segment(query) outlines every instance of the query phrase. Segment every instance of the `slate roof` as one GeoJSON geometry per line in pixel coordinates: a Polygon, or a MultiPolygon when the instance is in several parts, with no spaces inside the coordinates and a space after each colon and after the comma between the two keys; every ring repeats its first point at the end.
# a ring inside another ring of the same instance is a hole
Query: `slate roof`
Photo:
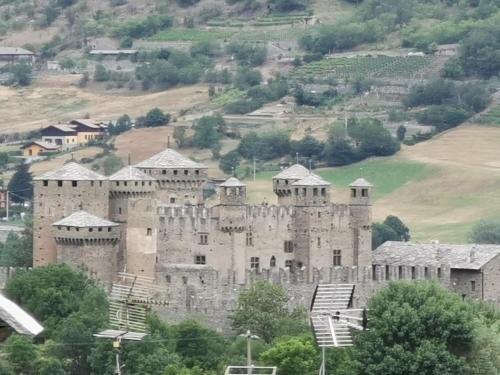
{"type": "Polygon", "coordinates": [[[136,168],[132,166],[126,166],[114,174],[109,177],[109,180],[114,181],[154,181],[154,178],[145,174],[145,173],[136,168]]]}
{"type": "Polygon", "coordinates": [[[81,227],[101,227],[118,226],[119,224],[110,221],[99,217],[82,210],[83,211],[78,211],[63,219],[54,223],[53,222],[53,226],[58,226],[81,227]]]}
{"type": "Polygon", "coordinates": [[[231,177],[226,180],[226,181],[219,185],[221,187],[243,187],[247,185],[241,182],[241,181],[234,177],[231,177]]]}
{"type": "Polygon", "coordinates": [[[273,177],[273,179],[293,179],[297,180],[301,179],[310,175],[310,171],[306,168],[303,166],[299,164],[295,164],[290,167],[282,171],[278,174],[273,177]]]}
{"type": "Polygon", "coordinates": [[[479,270],[494,258],[500,254],[500,245],[457,244],[419,243],[388,241],[383,244],[373,251],[373,264],[389,265],[428,266],[439,266],[446,264],[455,269],[462,269],[479,270]]]}
{"type": "Polygon", "coordinates": [[[31,316],[14,302],[0,294],[0,319],[15,330],[18,334],[27,335],[32,337],[39,334],[43,331],[43,327],[31,316]]]}
{"type": "Polygon", "coordinates": [[[79,180],[83,181],[88,180],[92,181],[95,180],[106,180],[106,177],[105,177],[82,166],[74,162],[71,162],[66,164],[60,168],[56,170],[47,172],[41,175],[34,178],[34,180],[79,180]]]}
{"type": "Polygon", "coordinates": [[[74,127],[69,125],[61,124],[55,124],[48,127],[53,127],[60,130],[64,132],[67,132],[76,133],[76,131],[74,127]]]}
{"type": "Polygon", "coordinates": [[[176,151],[171,149],[167,149],[155,155],[154,155],[148,159],[141,162],[134,167],[141,168],[163,169],[180,168],[194,168],[205,169],[206,167],[201,164],[195,162],[185,157],[176,151]]]}
{"type": "Polygon", "coordinates": [[[45,149],[50,150],[58,150],[59,148],[59,146],[54,144],[42,141],[32,141],[26,144],[21,147],[23,149],[27,148],[34,144],[39,146],[45,149]]]}
{"type": "Polygon", "coordinates": [[[70,124],[75,125],[81,124],[90,128],[98,129],[102,129],[102,127],[91,120],[87,119],[75,119],[70,122],[70,124]]]}
{"type": "Polygon", "coordinates": [[[319,176],[311,173],[307,177],[300,179],[300,180],[293,183],[292,186],[321,186],[330,185],[330,183],[324,180],[319,176]]]}
{"type": "Polygon", "coordinates": [[[373,187],[373,185],[366,180],[362,178],[358,178],[358,179],[354,181],[354,182],[349,185],[351,187],[373,187]]]}

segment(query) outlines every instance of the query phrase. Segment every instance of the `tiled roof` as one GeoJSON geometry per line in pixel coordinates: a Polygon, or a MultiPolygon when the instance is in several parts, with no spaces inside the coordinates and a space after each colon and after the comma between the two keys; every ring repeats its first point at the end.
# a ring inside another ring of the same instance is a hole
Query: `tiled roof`
{"type": "Polygon", "coordinates": [[[456,269],[465,269],[478,270],[495,257],[500,254],[500,245],[468,244],[462,244],[416,243],[406,242],[388,241],[383,244],[373,251],[373,264],[389,265],[428,266],[440,266],[444,264],[456,269]]]}
{"type": "Polygon", "coordinates": [[[105,177],[82,166],[74,162],[71,162],[66,164],[60,168],[56,170],[47,172],[41,175],[34,178],[36,180],[91,180],[89,181],[98,180],[106,180],[106,177],[105,177]]]}
{"type": "Polygon", "coordinates": [[[136,168],[132,166],[128,166],[123,168],[114,174],[109,177],[109,180],[114,181],[154,181],[154,178],[145,174],[145,173],[136,168]]]}
{"type": "Polygon", "coordinates": [[[99,129],[102,127],[91,120],[87,119],[75,119],[70,122],[70,124],[76,125],[79,124],[84,125],[90,128],[99,129]]]}
{"type": "Polygon", "coordinates": [[[0,47],[0,55],[33,55],[35,54],[31,51],[27,50],[23,48],[11,47],[2,47],[4,46],[0,47]]]}
{"type": "Polygon", "coordinates": [[[219,185],[221,187],[242,187],[247,186],[235,177],[231,177],[226,180],[226,181],[219,185]]]}
{"type": "Polygon", "coordinates": [[[311,173],[308,169],[303,166],[299,164],[296,164],[282,171],[278,174],[273,177],[273,179],[293,179],[298,180],[308,176],[311,173]]]}
{"type": "Polygon", "coordinates": [[[330,183],[324,180],[319,176],[311,173],[306,177],[300,180],[293,183],[292,186],[321,186],[330,185],[330,183]]]}
{"type": "Polygon", "coordinates": [[[119,224],[110,221],[91,214],[87,212],[82,210],[74,213],[67,217],[61,220],[54,223],[53,226],[59,226],[82,227],[101,227],[118,226],[119,224]]]}
{"type": "Polygon", "coordinates": [[[0,319],[14,329],[18,333],[24,335],[31,336],[35,336],[39,334],[43,331],[43,327],[31,316],[14,302],[0,294],[0,319]]]}
{"type": "Polygon", "coordinates": [[[356,180],[348,186],[355,187],[372,187],[373,185],[366,180],[362,178],[359,178],[356,180]]]}
{"type": "Polygon", "coordinates": [[[50,125],[48,128],[52,127],[62,131],[65,132],[72,133],[76,133],[76,131],[74,127],[69,125],[63,124],[57,124],[53,125],[50,125]]]}
{"type": "Polygon", "coordinates": [[[50,150],[55,150],[59,149],[59,146],[51,143],[40,141],[32,141],[26,144],[21,147],[22,149],[27,148],[34,144],[39,146],[45,149],[50,150]]]}
{"type": "Polygon", "coordinates": [[[148,159],[141,162],[134,167],[141,168],[156,168],[160,169],[179,168],[197,168],[202,169],[206,168],[206,167],[187,158],[182,155],[176,151],[171,149],[167,149],[155,155],[154,155],[148,159]]]}

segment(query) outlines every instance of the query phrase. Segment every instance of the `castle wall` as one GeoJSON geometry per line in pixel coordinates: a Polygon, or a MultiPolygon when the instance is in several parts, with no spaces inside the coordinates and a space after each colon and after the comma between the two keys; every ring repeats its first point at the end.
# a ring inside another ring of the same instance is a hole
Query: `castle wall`
{"type": "MultiPolygon", "coordinates": [[[[172,322],[177,322],[187,319],[198,319],[213,328],[229,332],[230,327],[229,314],[236,306],[239,293],[257,280],[264,280],[281,285],[288,293],[290,310],[300,306],[309,310],[313,293],[317,283],[356,283],[354,298],[354,307],[365,307],[371,297],[388,284],[396,274],[398,279],[412,280],[413,275],[410,267],[402,267],[403,273],[398,266],[380,267],[333,267],[315,268],[312,272],[312,282],[308,281],[303,271],[297,271],[293,273],[284,268],[263,269],[259,274],[252,270],[246,270],[246,284],[240,284],[231,282],[237,277],[229,277],[207,266],[165,265],[157,270],[156,281],[166,291],[156,298],[169,300],[168,306],[156,307],[156,311],[164,318],[172,322]]],[[[435,279],[445,286],[449,286],[450,274],[450,269],[442,266],[438,276],[437,268],[417,267],[415,274],[416,280],[435,279]]]]}
{"type": "Polygon", "coordinates": [[[56,245],[53,237],[52,224],[55,222],[77,211],[82,209],[101,217],[107,217],[109,204],[108,193],[108,181],[74,181],[66,180],[62,181],[50,180],[34,180],[34,196],[33,206],[34,226],[33,230],[34,234],[33,242],[34,266],[41,266],[57,262],[56,245]]]}

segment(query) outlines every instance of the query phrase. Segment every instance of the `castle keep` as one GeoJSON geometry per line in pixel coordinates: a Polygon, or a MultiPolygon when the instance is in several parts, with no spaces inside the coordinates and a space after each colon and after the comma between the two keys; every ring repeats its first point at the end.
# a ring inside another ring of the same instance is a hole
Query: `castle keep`
{"type": "Polygon", "coordinates": [[[83,268],[104,282],[111,282],[120,270],[153,278],[160,284],[171,282],[178,269],[215,272],[230,283],[243,284],[249,282],[249,271],[258,274],[263,270],[285,269],[292,273],[300,273],[306,281],[312,282],[314,270],[326,267],[371,267],[371,185],[361,178],[351,184],[350,204],[337,204],[330,201],[330,184],[298,163],[273,177],[273,189],[278,198],[278,205],[249,205],[246,201],[246,185],[233,177],[219,185],[217,203],[208,206],[204,200],[203,188],[208,179],[206,167],[184,157],[174,150],[167,149],[136,165],[126,167],[108,178],[72,162],[59,169],[36,177],[34,183],[34,266],[60,262],[67,263],[75,268],[83,268]]]}

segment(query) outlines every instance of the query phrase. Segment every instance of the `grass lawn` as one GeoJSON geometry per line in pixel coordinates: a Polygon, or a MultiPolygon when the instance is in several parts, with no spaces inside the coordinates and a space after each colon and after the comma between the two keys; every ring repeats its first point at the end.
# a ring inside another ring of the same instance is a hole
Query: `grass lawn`
{"type": "MultiPolygon", "coordinates": [[[[425,178],[433,173],[436,169],[425,164],[421,163],[382,158],[372,159],[344,167],[324,168],[313,171],[331,183],[334,191],[345,195],[343,191],[347,191],[348,185],[360,177],[363,177],[374,185],[374,199],[376,200],[392,192],[413,180],[425,178]]],[[[256,203],[260,202],[265,196],[268,199],[273,196],[272,189],[272,177],[279,172],[262,172],[257,174],[255,183],[251,178],[245,181],[248,185],[247,193],[250,201],[256,203]]]]}
{"type": "Polygon", "coordinates": [[[342,167],[320,169],[315,172],[331,183],[334,188],[347,188],[347,186],[361,176],[374,185],[374,191],[373,196],[375,200],[384,196],[390,193],[409,182],[418,178],[423,178],[433,173],[434,169],[422,163],[389,159],[372,159],[351,165],[342,167]]]}
{"type": "Polygon", "coordinates": [[[232,36],[234,32],[230,30],[214,29],[204,30],[200,29],[180,28],[170,29],[161,31],[150,38],[150,40],[157,41],[174,41],[197,42],[208,41],[228,38],[232,36]]]}

